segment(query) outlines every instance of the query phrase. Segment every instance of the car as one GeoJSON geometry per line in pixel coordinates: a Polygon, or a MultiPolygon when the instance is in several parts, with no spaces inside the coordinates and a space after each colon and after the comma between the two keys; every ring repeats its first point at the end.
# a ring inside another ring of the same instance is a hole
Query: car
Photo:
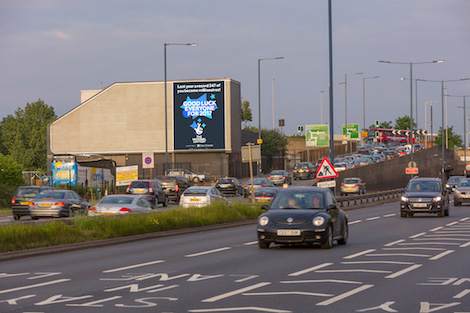
{"type": "Polygon", "coordinates": [[[363,158],[369,160],[370,162],[370,164],[377,163],[378,161],[377,157],[376,156],[372,154],[373,155],[363,155],[363,158]]]}
{"type": "Polygon", "coordinates": [[[399,155],[397,151],[393,150],[385,150],[384,152],[385,156],[387,159],[388,160],[398,157],[399,157],[399,155]]]}
{"type": "Polygon", "coordinates": [[[157,176],[153,179],[158,182],[159,182],[163,189],[166,193],[169,201],[180,203],[179,202],[181,195],[185,190],[191,186],[187,179],[183,176],[157,176]]]}
{"type": "Polygon", "coordinates": [[[270,203],[271,201],[274,197],[282,188],[278,187],[262,187],[256,189],[254,194],[255,200],[259,203],[270,203]]]}
{"type": "Polygon", "coordinates": [[[470,203],[470,180],[465,178],[459,180],[458,184],[454,189],[453,194],[454,202],[454,206],[459,206],[463,203],[470,203]]]}
{"type": "Polygon", "coordinates": [[[227,200],[225,198],[218,189],[212,186],[191,186],[181,196],[179,205],[184,208],[195,207],[199,207],[206,206],[210,204],[218,202],[227,204],[227,200]]]}
{"type": "Polygon", "coordinates": [[[23,216],[29,216],[29,204],[40,192],[48,190],[53,190],[56,188],[48,186],[19,186],[16,191],[14,195],[11,200],[12,213],[15,220],[19,220],[23,216]]]}
{"type": "Polygon", "coordinates": [[[281,185],[286,184],[291,185],[292,183],[292,178],[289,172],[288,172],[284,170],[274,170],[269,174],[268,178],[275,186],[277,185],[281,185]]]}
{"type": "Polygon", "coordinates": [[[395,150],[398,154],[400,156],[405,156],[407,153],[404,147],[399,147],[395,148],[395,150]]]}
{"type": "Polygon", "coordinates": [[[142,195],[146,196],[147,200],[155,207],[161,203],[164,208],[168,205],[168,195],[163,189],[162,185],[158,181],[152,180],[137,180],[131,182],[126,190],[126,194],[133,194],[142,195]]]}
{"type": "Polygon", "coordinates": [[[187,180],[196,183],[201,182],[206,180],[206,176],[202,174],[197,174],[190,171],[186,169],[170,169],[165,171],[165,175],[168,176],[182,176],[186,177],[187,180]]]}
{"type": "Polygon", "coordinates": [[[400,209],[401,217],[412,216],[417,213],[429,213],[436,214],[440,217],[449,216],[449,198],[447,189],[444,187],[440,178],[422,177],[416,178],[409,181],[401,198],[400,209]]]}
{"type": "Polygon", "coordinates": [[[348,218],[345,212],[338,207],[336,200],[332,192],[328,189],[308,186],[285,188],[279,191],[269,205],[262,204],[260,208],[268,211],[259,216],[258,220],[257,231],[258,242],[259,248],[264,249],[269,248],[270,244],[311,244],[320,243],[321,248],[327,249],[332,248],[334,239],[341,245],[346,244],[348,239],[348,218]]]}
{"type": "Polygon", "coordinates": [[[362,166],[369,165],[371,161],[370,160],[370,159],[363,158],[359,158],[358,160],[359,166],[362,166]]]}
{"type": "Polygon", "coordinates": [[[294,180],[299,179],[306,178],[308,179],[316,176],[316,167],[310,162],[298,162],[300,163],[296,163],[293,172],[293,176],[294,180]]]}
{"type": "Polygon", "coordinates": [[[32,219],[37,219],[41,217],[71,217],[78,212],[81,213],[86,214],[90,205],[88,202],[78,195],[75,191],[69,190],[47,190],[39,193],[29,204],[29,213],[32,219]]]}
{"type": "Polygon", "coordinates": [[[446,188],[451,192],[453,192],[456,187],[461,179],[466,178],[465,176],[450,176],[448,180],[447,179],[446,188]]]}
{"type": "MultiPolygon", "coordinates": [[[[264,187],[273,187],[274,185],[271,181],[266,178],[262,177],[256,177],[254,178],[253,179],[253,189],[255,192],[257,188],[264,187]]],[[[249,180],[245,183],[244,188],[244,197],[246,198],[250,195],[251,195],[252,186],[251,185],[251,180],[249,180]]]]}
{"type": "Polygon", "coordinates": [[[89,207],[88,212],[88,216],[111,215],[119,215],[133,213],[147,213],[152,212],[153,207],[151,202],[147,200],[146,196],[135,195],[131,194],[118,194],[112,195],[105,196],[95,205],[89,207]]]}
{"type": "Polygon", "coordinates": [[[242,195],[244,194],[244,190],[243,186],[239,180],[235,177],[222,177],[217,180],[215,186],[222,194],[227,194],[237,196],[242,195]]]}
{"type": "Polygon", "coordinates": [[[365,194],[366,192],[366,183],[361,180],[363,179],[355,177],[350,177],[352,178],[344,178],[340,186],[340,195],[356,194],[360,195],[361,194],[365,194]]]}
{"type": "Polygon", "coordinates": [[[336,172],[340,172],[348,169],[348,164],[346,163],[334,163],[334,168],[336,172]]]}

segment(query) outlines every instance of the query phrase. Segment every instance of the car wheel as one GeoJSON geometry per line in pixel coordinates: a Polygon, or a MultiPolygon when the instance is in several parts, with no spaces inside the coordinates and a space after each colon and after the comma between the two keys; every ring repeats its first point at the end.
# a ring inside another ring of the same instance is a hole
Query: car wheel
{"type": "Polygon", "coordinates": [[[348,232],[348,224],[346,219],[344,219],[343,226],[342,234],[342,238],[338,240],[337,241],[339,245],[345,245],[347,242],[349,233],[348,232]]]}
{"type": "Polygon", "coordinates": [[[73,217],[74,213],[74,212],[71,207],[70,209],[69,207],[67,217],[73,217]]]}
{"type": "Polygon", "coordinates": [[[454,200],[454,206],[460,206],[460,203],[459,202],[454,200]]]}
{"type": "Polygon", "coordinates": [[[409,215],[405,212],[401,212],[400,215],[402,218],[406,217],[409,215]]]}
{"type": "Polygon", "coordinates": [[[40,218],[36,216],[31,216],[31,219],[33,220],[37,220],[40,218]]]}
{"type": "Polygon", "coordinates": [[[327,230],[327,237],[325,241],[326,242],[321,243],[321,248],[324,249],[331,249],[333,245],[333,238],[332,229],[332,225],[329,225],[328,229],[327,230]]]}
{"type": "Polygon", "coordinates": [[[270,243],[268,242],[258,241],[259,248],[262,249],[268,249],[270,245],[270,243]]]}
{"type": "Polygon", "coordinates": [[[197,177],[196,176],[193,180],[194,183],[198,183],[199,182],[199,178],[197,177]]]}
{"type": "Polygon", "coordinates": [[[244,195],[244,198],[247,198],[247,193],[245,191],[244,195]]]}
{"type": "Polygon", "coordinates": [[[163,203],[163,207],[167,207],[168,205],[168,198],[169,197],[165,196],[165,199],[163,203]]]}
{"type": "Polygon", "coordinates": [[[14,220],[20,220],[21,216],[22,215],[15,214],[14,216],[13,214],[14,220]]]}
{"type": "Polygon", "coordinates": [[[445,210],[444,214],[445,216],[449,216],[450,210],[449,206],[448,205],[447,210],[445,210]]]}
{"type": "Polygon", "coordinates": [[[444,210],[442,207],[441,209],[438,213],[438,217],[444,217],[444,210]]]}

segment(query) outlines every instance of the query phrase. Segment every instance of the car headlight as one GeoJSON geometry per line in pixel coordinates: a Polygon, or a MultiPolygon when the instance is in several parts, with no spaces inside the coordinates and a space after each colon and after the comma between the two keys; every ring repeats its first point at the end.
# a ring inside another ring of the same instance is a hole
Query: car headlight
{"type": "Polygon", "coordinates": [[[318,216],[313,219],[313,225],[317,226],[321,226],[322,225],[325,223],[325,218],[321,216],[318,216]]]}
{"type": "Polygon", "coordinates": [[[405,202],[409,202],[409,198],[404,196],[402,196],[401,199],[401,201],[405,202]]]}
{"type": "Polygon", "coordinates": [[[443,199],[442,198],[441,196],[438,196],[434,197],[432,201],[435,202],[439,202],[443,199]]]}
{"type": "Polygon", "coordinates": [[[460,191],[457,189],[455,189],[454,192],[456,194],[460,194],[460,191]]]}
{"type": "Polygon", "coordinates": [[[446,184],[446,188],[450,189],[448,188],[452,187],[448,184],[446,184]]]}
{"type": "Polygon", "coordinates": [[[262,216],[259,220],[259,225],[262,226],[266,226],[269,222],[269,218],[266,216],[262,216]]]}

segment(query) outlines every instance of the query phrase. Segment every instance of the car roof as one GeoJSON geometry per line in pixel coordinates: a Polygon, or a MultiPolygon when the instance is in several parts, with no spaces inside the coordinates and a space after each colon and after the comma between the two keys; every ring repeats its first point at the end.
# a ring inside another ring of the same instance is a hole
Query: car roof
{"type": "Polygon", "coordinates": [[[441,179],[437,177],[421,177],[413,179],[413,181],[439,181],[440,183],[441,179]]]}
{"type": "Polygon", "coordinates": [[[303,191],[322,192],[326,192],[327,190],[328,189],[312,186],[296,186],[298,187],[281,188],[283,189],[278,192],[281,193],[287,193],[299,191],[303,191]]]}

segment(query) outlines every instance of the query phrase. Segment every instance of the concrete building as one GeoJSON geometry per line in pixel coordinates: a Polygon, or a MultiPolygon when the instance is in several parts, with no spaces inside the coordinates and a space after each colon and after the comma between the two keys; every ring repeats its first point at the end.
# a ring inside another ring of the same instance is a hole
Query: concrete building
{"type": "Polygon", "coordinates": [[[102,90],[82,90],[82,101],[79,105],[50,124],[48,130],[48,167],[49,173],[53,155],[64,154],[99,155],[115,161],[117,166],[139,165],[139,178],[148,178],[164,173],[168,158],[168,168],[184,168],[213,177],[228,175],[236,175],[241,165],[239,158],[241,147],[241,96],[240,83],[231,79],[221,79],[167,81],[167,116],[165,120],[165,85],[163,81],[147,82],[117,82],[102,90]],[[142,157],[143,153],[153,155],[154,168],[145,168],[145,161],[142,157]]]}

